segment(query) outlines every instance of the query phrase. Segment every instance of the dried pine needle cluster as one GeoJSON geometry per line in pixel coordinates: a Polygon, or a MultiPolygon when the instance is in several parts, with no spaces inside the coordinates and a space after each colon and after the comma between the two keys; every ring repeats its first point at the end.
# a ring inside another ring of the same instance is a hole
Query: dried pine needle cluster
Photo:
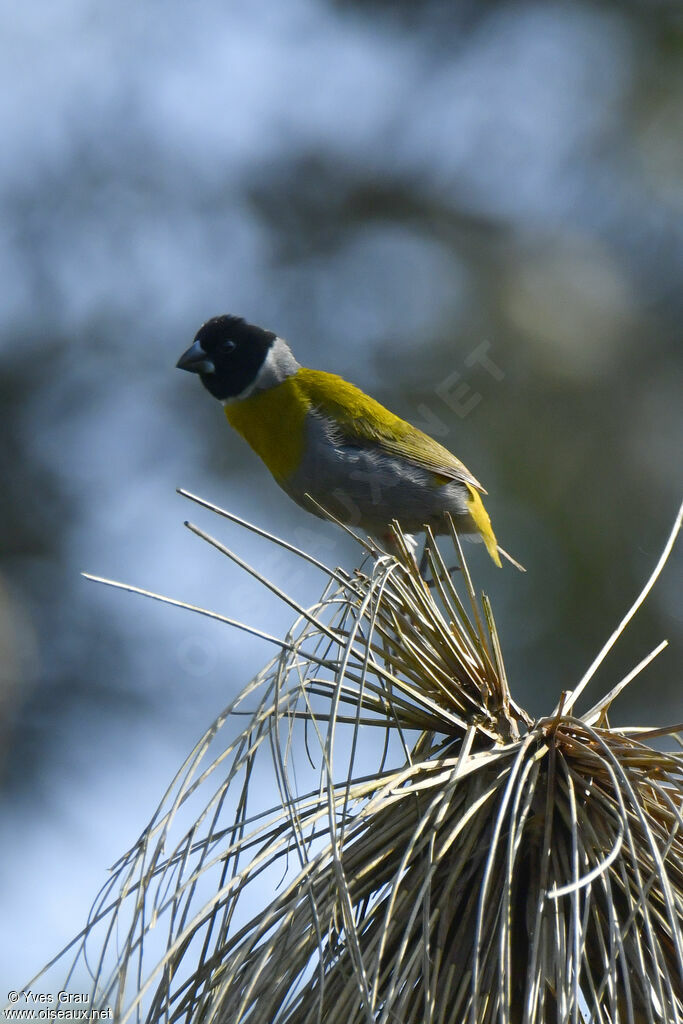
{"type": "MultiPolygon", "coordinates": [[[[82,933],[52,966],[73,958],[66,984],[90,980],[93,1007],[112,1007],[114,1019],[265,1024],[292,1022],[419,1024],[683,1023],[681,754],[657,751],[644,742],[677,730],[611,729],[606,714],[616,695],[662,646],[584,715],[574,710],[579,695],[654,581],[674,541],[680,518],[665,552],[641,597],[579,684],[543,720],[531,721],[509,693],[492,613],[485,598],[480,609],[455,532],[451,538],[462,569],[454,583],[432,538],[427,539],[432,585],[427,587],[399,533],[399,557],[368,551],[363,567],[351,574],[317,564],[328,580],[317,605],[306,611],[263,579],[297,610],[297,621],[279,645],[279,653],[201,738],[137,843],[117,864],[82,933]]],[[[239,558],[196,527],[189,527],[251,572],[239,558]]]]}

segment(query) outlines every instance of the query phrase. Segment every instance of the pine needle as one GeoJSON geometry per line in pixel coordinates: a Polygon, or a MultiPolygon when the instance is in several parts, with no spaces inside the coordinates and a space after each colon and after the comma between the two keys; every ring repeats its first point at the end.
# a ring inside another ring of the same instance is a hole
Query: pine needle
{"type": "Polygon", "coordinates": [[[137,843],[116,862],[81,934],[45,968],[50,977],[91,978],[90,1009],[111,1009],[116,1020],[254,1024],[558,1024],[683,1024],[683,817],[682,808],[683,756],[647,747],[647,740],[675,734],[681,726],[610,727],[606,716],[627,685],[664,649],[664,641],[584,714],[575,713],[576,702],[652,587],[673,547],[681,516],[644,591],[573,691],[563,695],[550,715],[534,722],[511,695],[490,601],[479,601],[454,528],[450,536],[463,570],[455,584],[429,531],[425,551],[434,586],[426,587],[407,542],[397,527],[396,556],[363,544],[364,562],[353,574],[328,567],[300,549],[183,490],[189,500],[318,567],[327,581],[320,599],[308,609],[206,531],[187,523],[192,532],[288,604],[297,618],[284,638],[175,599],[96,576],[91,579],[213,618],[275,644],[279,652],[208,729],[181,767],[137,843]]]}

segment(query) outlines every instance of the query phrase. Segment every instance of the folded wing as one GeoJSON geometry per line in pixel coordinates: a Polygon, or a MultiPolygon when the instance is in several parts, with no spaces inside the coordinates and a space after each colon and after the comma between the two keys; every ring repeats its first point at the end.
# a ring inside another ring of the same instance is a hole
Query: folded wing
{"type": "Polygon", "coordinates": [[[452,480],[462,482],[483,493],[487,492],[461,461],[446,448],[428,435],[391,412],[375,400],[341,377],[302,368],[297,375],[297,380],[305,390],[308,400],[321,414],[334,420],[340,443],[363,446],[371,444],[386,453],[403,459],[442,478],[444,483],[452,480]]]}

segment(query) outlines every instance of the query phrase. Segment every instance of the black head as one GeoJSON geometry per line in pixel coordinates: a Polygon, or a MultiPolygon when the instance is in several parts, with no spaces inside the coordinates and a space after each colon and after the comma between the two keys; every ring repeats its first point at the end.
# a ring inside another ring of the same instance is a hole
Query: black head
{"type": "Polygon", "coordinates": [[[199,375],[204,386],[220,401],[237,396],[253,382],[262,366],[276,337],[274,333],[248,323],[242,318],[230,315],[221,315],[208,320],[199,330],[192,345],[178,360],[177,367],[199,375]]]}

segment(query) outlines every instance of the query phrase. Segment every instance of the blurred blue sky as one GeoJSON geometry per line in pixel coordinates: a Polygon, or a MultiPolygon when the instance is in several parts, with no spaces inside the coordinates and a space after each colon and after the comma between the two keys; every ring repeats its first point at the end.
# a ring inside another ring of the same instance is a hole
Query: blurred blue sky
{"type": "MultiPolygon", "coordinates": [[[[181,527],[191,517],[310,604],[323,582],[256,539],[192,507],[173,492],[182,485],[336,562],[351,565],[358,553],[333,527],[308,518],[278,491],[197,384],[172,368],[202,321],[218,312],[237,312],[287,337],[301,362],[347,375],[411,420],[430,423],[485,483],[500,540],[531,569],[526,577],[496,571],[472,548],[472,567],[492,598],[517,690],[539,712],[576,680],[652,568],[674,515],[680,490],[681,249],[681,26],[664,5],[561,3],[383,5],[311,0],[100,5],[88,0],[62,0],[61,4],[4,5],[0,30],[0,377],[5,422],[3,552],[0,568],[0,697],[5,745],[0,896],[9,926],[0,938],[4,988],[17,987],[80,928],[108,866],[136,839],[172,774],[201,731],[271,655],[262,642],[198,618],[86,583],[78,574],[86,570],[173,595],[282,634],[293,613],[181,527]],[[444,382],[456,375],[479,399],[465,417],[444,399],[444,382]],[[484,343],[498,374],[470,356],[484,343]]],[[[634,649],[640,657],[664,636],[680,637],[679,556],[654,596],[634,649]]],[[[672,663],[652,667],[637,710],[655,724],[682,709],[672,663]],[[646,694],[660,680],[661,708],[646,694]]]]}

